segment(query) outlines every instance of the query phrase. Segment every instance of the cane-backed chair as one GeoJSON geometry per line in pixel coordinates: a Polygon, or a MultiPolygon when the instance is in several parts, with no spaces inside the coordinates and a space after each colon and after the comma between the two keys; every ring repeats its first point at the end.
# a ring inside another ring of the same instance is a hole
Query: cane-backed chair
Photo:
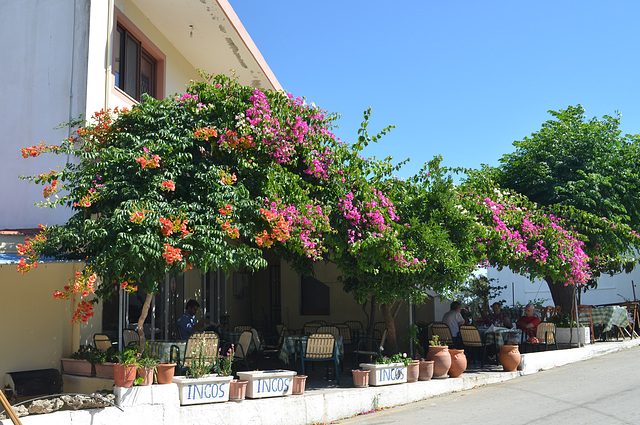
{"type": "Polygon", "coordinates": [[[205,362],[209,365],[211,370],[217,363],[220,339],[217,333],[213,331],[199,331],[191,334],[187,341],[184,353],[182,353],[177,345],[171,345],[171,359],[177,363],[176,370],[176,375],[183,375],[192,366],[194,359],[203,356],[205,362]]]}
{"type": "Polygon", "coordinates": [[[383,331],[381,339],[370,338],[366,337],[362,337],[358,338],[357,343],[353,351],[354,357],[354,363],[357,368],[359,364],[358,360],[361,355],[367,357],[372,361],[380,355],[381,355],[385,345],[388,332],[387,328],[383,331]]]}
{"type": "MultiPolygon", "coordinates": [[[[588,305],[577,305],[577,313],[578,317],[576,321],[583,326],[589,327],[590,331],[590,339],[592,344],[594,343],[595,339],[592,312],[592,306],[588,305]]],[[[573,318],[576,319],[576,309],[573,313],[573,318]]]]}
{"type": "Polygon", "coordinates": [[[446,323],[442,322],[431,322],[428,326],[428,335],[429,339],[432,339],[434,335],[437,335],[441,343],[449,346],[453,346],[453,339],[450,328],[446,323]]]}
{"type": "Polygon", "coordinates": [[[472,325],[461,325],[460,328],[460,333],[464,350],[473,354],[474,362],[475,365],[476,358],[475,354],[481,352],[481,367],[484,368],[484,360],[486,356],[486,342],[482,338],[476,326],[472,325]]]}
{"type": "Polygon", "coordinates": [[[108,350],[113,347],[113,345],[108,335],[100,333],[96,333],[93,337],[95,347],[102,352],[106,352],[108,350]]]}
{"type": "MultiPolygon", "coordinates": [[[[339,384],[338,362],[339,364],[335,338],[332,334],[326,333],[315,333],[310,335],[307,341],[306,348],[302,354],[301,358],[302,362],[302,373],[305,374],[305,362],[329,362],[333,361],[336,381],[339,384]]],[[[328,379],[328,366],[326,372],[328,379]]]]}
{"type": "Polygon", "coordinates": [[[528,348],[534,348],[537,350],[544,345],[545,352],[549,346],[554,346],[557,351],[558,347],[556,337],[556,325],[551,322],[540,322],[537,327],[536,334],[536,338],[539,342],[532,342],[528,340],[523,343],[523,351],[526,352],[528,348]]]}

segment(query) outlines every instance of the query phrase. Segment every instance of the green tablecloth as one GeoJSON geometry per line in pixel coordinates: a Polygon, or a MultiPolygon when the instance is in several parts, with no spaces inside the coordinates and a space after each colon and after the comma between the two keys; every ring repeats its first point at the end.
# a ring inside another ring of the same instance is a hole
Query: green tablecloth
{"type": "Polygon", "coordinates": [[[592,307],[592,319],[594,324],[603,324],[603,332],[607,332],[612,329],[613,326],[626,327],[630,324],[627,309],[619,306],[605,306],[601,307],[592,307]]]}
{"type": "MultiPolygon", "coordinates": [[[[300,349],[304,352],[306,351],[306,347],[308,336],[286,336],[283,340],[283,344],[279,356],[280,360],[288,365],[290,356],[294,355],[297,362],[297,357],[300,356],[300,349]]],[[[343,338],[340,335],[336,340],[336,345],[338,352],[338,358],[341,359],[344,352],[343,338]]]]}
{"type": "MultiPolygon", "coordinates": [[[[522,336],[522,331],[519,329],[500,329],[498,330],[484,331],[484,335],[485,339],[487,345],[491,345],[495,344],[499,348],[507,342],[512,341],[516,344],[520,344],[522,336]]],[[[482,332],[480,328],[478,330],[482,332]]]]}
{"type": "Polygon", "coordinates": [[[181,358],[184,358],[184,352],[186,348],[186,341],[148,341],[148,348],[151,355],[157,356],[161,363],[166,363],[170,361],[170,354],[171,346],[174,345],[179,346],[181,358]]]}

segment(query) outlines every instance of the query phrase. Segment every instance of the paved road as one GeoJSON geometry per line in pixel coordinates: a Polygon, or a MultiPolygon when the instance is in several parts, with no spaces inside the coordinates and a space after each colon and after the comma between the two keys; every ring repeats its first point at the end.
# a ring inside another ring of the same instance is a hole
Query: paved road
{"type": "Polygon", "coordinates": [[[640,423],[640,346],[623,351],[539,373],[518,378],[511,381],[438,397],[370,414],[350,418],[336,423],[358,425],[425,424],[429,423],[489,425],[548,424],[596,424],[603,425],[640,423]]]}

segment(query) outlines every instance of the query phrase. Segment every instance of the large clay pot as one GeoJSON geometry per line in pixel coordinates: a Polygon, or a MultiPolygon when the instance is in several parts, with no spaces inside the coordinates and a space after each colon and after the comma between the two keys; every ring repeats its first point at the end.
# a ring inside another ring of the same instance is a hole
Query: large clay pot
{"type": "Polygon", "coordinates": [[[419,380],[422,381],[429,381],[433,377],[434,369],[434,361],[425,360],[421,360],[419,364],[419,380]]]}
{"type": "Polygon", "coordinates": [[[152,385],[153,381],[154,373],[154,368],[152,367],[141,367],[137,369],[137,376],[143,378],[143,382],[138,385],[144,386],[152,385]]]}
{"type": "Polygon", "coordinates": [[[297,375],[293,377],[293,383],[292,394],[297,395],[301,395],[304,393],[307,375],[297,375]]]}
{"type": "Polygon", "coordinates": [[[137,367],[133,365],[114,364],[114,376],[115,386],[122,387],[132,387],[136,377],[137,367]]]}
{"type": "Polygon", "coordinates": [[[518,345],[503,345],[500,350],[499,356],[499,360],[503,367],[504,371],[508,372],[512,372],[516,371],[519,364],[521,360],[521,356],[518,345]]]}
{"type": "Polygon", "coordinates": [[[448,372],[450,378],[455,378],[460,377],[466,368],[467,366],[467,359],[463,349],[450,349],[449,352],[451,359],[451,366],[448,372]]]}
{"type": "Polygon", "coordinates": [[[230,382],[229,397],[229,401],[241,401],[245,399],[246,394],[247,380],[242,380],[235,379],[230,382]]]}
{"type": "Polygon", "coordinates": [[[354,385],[357,388],[365,388],[369,386],[369,382],[370,372],[369,370],[352,370],[354,385]]]}
{"type": "Polygon", "coordinates": [[[427,355],[427,360],[431,360],[434,361],[434,365],[433,378],[439,378],[443,379],[448,377],[447,374],[451,365],[451,357],[447,346],[430,346],[427,355]]]}
{"type": "Polygon", "coordinates": [[[114,379],[114,363],[110,362],[105,362],[107,363],[99,363],[95,364],[96,377],[102,378],[113,379],[114,379]]]}
{"type": "Polygon", "coordinates": [[[156,368],[156,380],[158,384],[168,384],[172,383],[173,378],[175,371],[176,363],[160,363],[156,368]]]}
{"type": "Polygon", "coordinates": [[[411,363],[412,364],[407,365],[407,382],[417,382],[419,378],[420,364],[420,360],[416,360],[411,363]]]}

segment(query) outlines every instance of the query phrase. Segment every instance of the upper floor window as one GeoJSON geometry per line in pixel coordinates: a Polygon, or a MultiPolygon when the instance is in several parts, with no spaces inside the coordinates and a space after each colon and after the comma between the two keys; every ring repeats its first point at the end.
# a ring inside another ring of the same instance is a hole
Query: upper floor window
{"type": "Polygon", "coordinates": [[[157,97],[156,92],[157,80],[157,62],[151,54],[143,47],[141,42],[123,26],[118,24],[114,42],[114,63],[115,85],[134,99],[140,101],[143,93],[146,93],[153,97],[157,97]]]}

